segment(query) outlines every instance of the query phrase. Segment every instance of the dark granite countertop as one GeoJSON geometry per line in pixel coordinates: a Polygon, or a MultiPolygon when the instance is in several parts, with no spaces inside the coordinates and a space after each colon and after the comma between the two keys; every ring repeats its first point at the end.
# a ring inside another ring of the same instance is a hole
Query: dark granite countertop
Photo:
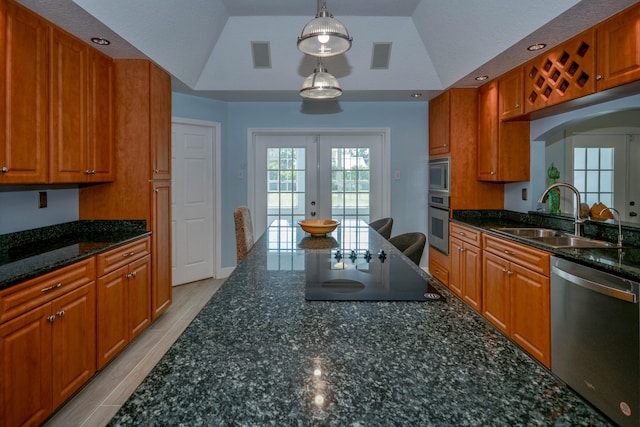
{"type": "MultiPolygon", "coordinates": [[[[304,252],[293,245],[286,251],[270,250],[265,234],[110,422],[111,426],[164,425],[215,426],[557,426],[609,426],[610,422],[462,301],[433,280],[447,300],[435,302],[397,302],[305,301],[304,252]]],[[[428,275],[415,267],[428,280],[428,275]]]]}
{"type": "Polygon", "coordinates": [[[77,221],[15,233],[0,235],[0,290],[4,289],[30,279],[128,242],[150,234],[146,229],[146,221],[77,221]]]}
{"type": "MultiPolygon", "coordinates": [[[[507,211],[454,211],[453,221],[470,226],[506,239],[512,240],[532,246],[566,259],[636,281],[640,281],[640,241],[639,232],[631,228],[625,227],[623,245],[621,250],[616,247],[604,248],[552,248],[524,239],[497,232],[492,229],[503,227],[542,227],[562,230],[573,233],[573,222],[569,219],[532,213],[526,214],[507,211]]],[[[585,235],[600,240],[615,242],[617,238],[618,228],[611,223],[603,224],[590,221],[585,226],[585,235]]]]}

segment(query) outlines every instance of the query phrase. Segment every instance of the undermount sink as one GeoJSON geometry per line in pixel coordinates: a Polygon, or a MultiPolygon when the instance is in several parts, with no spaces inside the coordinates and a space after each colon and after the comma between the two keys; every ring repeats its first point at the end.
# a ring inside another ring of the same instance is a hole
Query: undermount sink
{"type": "Polygon", "coordinates": [[[494,230],[501,232],[520,237],[525,238],[557,237],[566,235],[565,233],[551,229],[543,228],[497,228],[494,230]]]}
{"type": "Polygon", "coordinates": [[[493,230],[503,233],[514,236],[553,248],[595,248],[616,247],[616,245],[609,242],[591,239],[586,237],[575,236],[564,232],[546,228],[496,228],[493,230]]]}

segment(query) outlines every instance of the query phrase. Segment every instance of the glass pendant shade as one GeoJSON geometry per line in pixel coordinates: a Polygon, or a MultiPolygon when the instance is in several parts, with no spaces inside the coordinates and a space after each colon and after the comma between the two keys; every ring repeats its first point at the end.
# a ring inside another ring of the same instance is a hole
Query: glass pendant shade
{"type": "Polygon", "coordinates": [[[315,72],[306,78],[300,91],[300,95],[305,98],[314,99],[329,99],[338,97],[342,94],[342,90],[336,78],[325,70],[319,60],[318,62],[318,68],[313,71],[315,72]]]}
{"type": "Polygon", "coordinates": [[[306,54],[319,57],[326,57],[338,55],[343,53],[350,49],[352,40],[345,26],[339,21],[333,18],[333,15],[327,10],[324,0],[318,0],[318,12],[315,18],[308,23],[303,29],[297,43],[299,50],[306,54]]]}

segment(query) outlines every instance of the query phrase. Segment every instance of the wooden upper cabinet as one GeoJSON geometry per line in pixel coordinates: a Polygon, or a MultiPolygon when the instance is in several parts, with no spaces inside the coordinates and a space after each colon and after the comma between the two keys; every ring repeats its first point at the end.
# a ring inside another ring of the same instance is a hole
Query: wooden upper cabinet
{"type": "Polygon", "coordinates": [[[171,85],[170,76],[165,72],[153,64],[150,64],[150,101],[151,105],[150,114],[150,136],[151,158],[153,170],[152,179],[171,179],[171,85]]]}
{"type": "Polygon", "coordinates": [[[45,183],[48,179],[48,51],[48,28],[44,20],[22,7],[12,2],[4,2],[0,3],[0,73],[0,149],[0,184],[16,184],[45,183]]]}
{"type": "Polygon", "coordinates": [[[523,76],[524,70],[521,66],[507,73],[499,78],[499,101],[498,103],[499,119],[502,120],[510,119],[524,115],[524,106],[523,97],[524,93],[523,84],[523,76]]]}
{"type": "Polygon", "coordinates": [[[524,91],[525,97],[525,114],[534,111],[594,93],[596,89],[595,66],[596,49],[595,38],[595,31],[591,29],[586,31],[528,62],[525,66],[524,91]]]}
{"type": "Polygon", "coordinates": [[[625,10],[606,21],[596,26],[597,38],[597,80],[596,84],[598,92],[640,79],[640,3],[630,8],[625,10]]]}
{"type": "Polygon", "coordinates": [[[50,113],[51,119],[50,182],[57,183],[105,182],[113,180],[114,149],[113,144],[113,65],[111,59],[93,51],[86,44],[56,28],[51,29],[51,59],[50,64],[51,100],[50,113]]]}
{"type": "Polygon", "coordinates": [[[501,121],[498,113],[499,83],[497,79],[484,85],[479,89],[478,96],[479,119],[478,124],[477,177],[478,181],[505,182],[529,181],[529,172],[530,168],[529,159],[529,139],[529,121],[501,121]]]}
{"type": "Polygon", "coordinates": [[[87,166],[93,172],[87,176],[88,181],[104,182],[113,181],[115,177],[114,96],[114,65],[112,59],[90,48],[89,48],[88,63],[88,131],[87,166]]]}
{"type": "Polygon", "coordinates": [[[451,94],[449,90],[432,99],[429,103],[429,155],[435,155],[446,154],[450,152],[450,126],[451,120],[450,116],[451,94]]]}

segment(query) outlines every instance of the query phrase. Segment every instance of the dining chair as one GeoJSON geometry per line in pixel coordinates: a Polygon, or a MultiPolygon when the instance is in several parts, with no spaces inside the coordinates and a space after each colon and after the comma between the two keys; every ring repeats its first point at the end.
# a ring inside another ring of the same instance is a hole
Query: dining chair
{"type": "Polygon", "coordinates": [[[240,206],[234,210],[234,217],[236,240],[237,264],[241,262],[254,244],[254,237],[253,228],[250,211],[247,206],[240,206]]]}
{"type": "Polygon", "coordinates": [[[426,243],[426,235],[419,232],[410,232],[391,237],[388,241],[416,264],[419,266],[426,243]]]}
{"type": "Polygon", "coordinates": [[[370,222],[369,225],[372,228],[386,239],[388,240],[391,235],[393,223],[393,218],[389,217],[383,218],[370,222]]]}

